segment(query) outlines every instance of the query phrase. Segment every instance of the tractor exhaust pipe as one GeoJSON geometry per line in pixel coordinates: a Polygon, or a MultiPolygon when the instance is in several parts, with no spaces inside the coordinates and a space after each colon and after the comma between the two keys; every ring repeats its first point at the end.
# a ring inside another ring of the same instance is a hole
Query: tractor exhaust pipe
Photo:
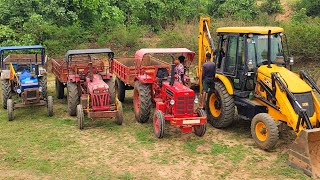
{"type": "Polygon", "coordinates": [[[173,86],[174,82],[174,81],[175,76],[174,78],[175,73],[174,70],[176,65],[174,64],[172,64],[171,67],[171,72],[170,85],[173,86]]]}
{"type": "Polygon", "coordinates": [[[268,52],[267,56],[268,60],[268,66],[266,67],[271,68],[271,30],[269,30],[268,33],[268,52]]]}

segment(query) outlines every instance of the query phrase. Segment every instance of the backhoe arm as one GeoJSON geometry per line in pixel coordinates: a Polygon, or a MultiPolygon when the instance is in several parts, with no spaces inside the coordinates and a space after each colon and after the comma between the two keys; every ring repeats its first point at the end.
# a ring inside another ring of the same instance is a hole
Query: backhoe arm
{"type": "Polygon", "coordinates": [[[211,61],[213,60],[214,54],[214,45],[213,40],[210,33],[210,18],[208,17],[200,17],[199,27],[198,42],[198,54],[199,54],[198,58],[197,77],[199,78],[199,82],[200,92],[202,91],[202,66],[206,59],[206,54],[209,53],[211,54],[211,61]]]}

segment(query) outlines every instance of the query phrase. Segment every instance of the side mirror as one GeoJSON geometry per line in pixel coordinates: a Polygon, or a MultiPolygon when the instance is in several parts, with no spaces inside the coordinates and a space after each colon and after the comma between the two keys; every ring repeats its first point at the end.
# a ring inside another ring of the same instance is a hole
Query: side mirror
{"type": "Polygon", "coordinates": [[[253,62],[250,58],[250,60],[248,60],[248,66],[247,64],[248,68],[248,71],[252,71],[254,67],[253,66],[253,62]]]}
{"type": "Polygon", "coordinates": [[[291,67],[294,63],[294,58],[293,57],[289,57],[289,64],[291,67]]]}

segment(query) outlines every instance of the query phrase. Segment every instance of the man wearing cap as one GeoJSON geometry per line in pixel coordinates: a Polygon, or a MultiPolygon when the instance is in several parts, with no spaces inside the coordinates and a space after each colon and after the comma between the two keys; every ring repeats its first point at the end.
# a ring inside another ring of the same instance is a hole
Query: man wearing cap
{"type": "Polygon", "coordinates": [[[211,55],[212,54],[208,53],[206,55],[206,62],[203,64],[202,69],[202,83],[203,87],[202,94],[202,100],[199,108],[204,108],[205,106],[205,102],[207,94],[210,90],[214,90],[215,89],[215,85],[214,81],[216,70],[216,66],[214,62],[210,61],[211,59],[211,55]]]}

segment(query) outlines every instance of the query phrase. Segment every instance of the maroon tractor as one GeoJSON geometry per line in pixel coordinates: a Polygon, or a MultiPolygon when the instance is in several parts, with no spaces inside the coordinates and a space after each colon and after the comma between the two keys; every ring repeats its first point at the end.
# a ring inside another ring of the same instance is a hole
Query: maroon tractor
{"type": "Polygon", "coordinates": [[[86,114],[90,119],[94,120],[100,118],[109,118],[114,117],[117,124],[121,125],[123,120],[122,103],[115,98],[114,81],[111,73],[110,72],[110,64],[113,60],[114,54],[110,49],[85,49],[81,50],[69,50],[65,56],[67,75],[67,88],[68,110],[70,116],[77,115],[79,129],[83,129],[84,125],[84,115],[86,114]],[[104,65],[107,60],[109,62],[107,66],[104,65]],[[100,56],[98,58],[92,56],[94,55],[100,56]]]}
{"type": "Polygon", "coordinates": [[[169,121],[171,125],[177,126],[184,132],[192,132],[193,128],[195,134],[200,137],[204,135],[206,131],[206,124],[207,120],[205,112],[201,109],[194,110],[194,104],[198,103],[195,97],[195,92],[183,83],[175,81],[177,77],[174,70],[175,65],[168,66],[168,64],[162,64],[144,67],[144,61],[156,57],[163,55],[168,55],[172,57],[182,56],[192,61],[195,55],[195,53],[185,48],[164,48],[160,49],[142,49],[136,52],[135,56],[136,74],[134,88],[134,104],[135,116],[138,122],[143,123],[149,121],[152,105],[155,102],[156,108],[153,118],[155,136],[161,139],[164,135],[164,131],[165,121],[169,121]],[[169,73],[171,68],[171,73],[169,73]]]}

